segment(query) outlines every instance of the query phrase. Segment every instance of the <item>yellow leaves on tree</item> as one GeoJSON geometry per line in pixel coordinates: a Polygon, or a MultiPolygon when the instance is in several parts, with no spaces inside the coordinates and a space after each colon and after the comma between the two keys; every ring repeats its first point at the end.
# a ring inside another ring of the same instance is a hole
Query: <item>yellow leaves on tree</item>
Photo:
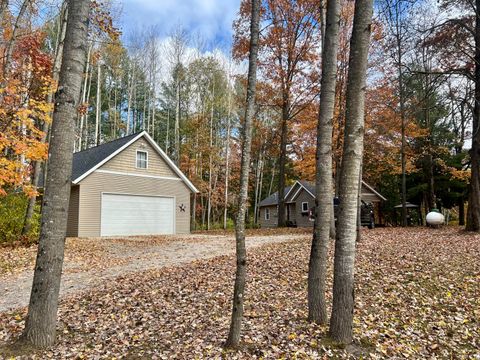
{"type": "MultiPolygon", "coordinates": [[[[17,39],[14,45],[14,50],[8,72],[3,68],[0,77],[0,81],[2,85],[0,97],[0,195],[4,195],[9,191],[20,189],[28,195],[35,195],[35,190],[29,185],[32,167],[32,162],[47,159],[47,145],[41,141],[44,134],[41,130],[41,125],[45,122],[50,124],[53,105],[47,102],[48,95],[54,88],[54,83],[51,77],[52,63],[52,58],[41,50],[46,36],[41,32],[35,32],[17,39]]],[[[6,50],[1,48],[2,53],[6,50]]]]}

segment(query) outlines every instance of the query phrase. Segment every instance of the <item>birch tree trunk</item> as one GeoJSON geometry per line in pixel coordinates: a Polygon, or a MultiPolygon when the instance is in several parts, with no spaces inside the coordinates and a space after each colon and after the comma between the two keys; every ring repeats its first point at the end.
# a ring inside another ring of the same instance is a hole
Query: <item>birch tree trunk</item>
{"type": "Polygon", "coordinates": [[[338,44],[340,13],[340,7],[339,0],[329,0],[327,7],[325,37],[323,41],[321,90],[319,115],[317,129],[316,170],[316,178],[315,223],[310,256],[308,278],[308,317],[309,321],[321,324],[325,324],[328,320],[325,297],[325,289],[328,247],[330,236],[330,224],[333,217],[332,170],[332,145],[333,123],[335,100],[336,76],[338,44]]]}
{"type": "MultiPolygon", "coordinates": [[[[93,48],[93,41],[92,44],[88,47],[86,67],[85,73],[85,77],[83,86],[82,95],[82,104],[86,103],[87,101],[87,93],[89,80],[90,66],[90,62],[91,52],[93,48]]],[[[83,147],[83,140],[85,120],[87,116],[87,112],[85,109],[85,113],[81,114],[79,130],[79,144],[78,148],[80,152],[81,151],[83,147]]]]}
{"type": "Polygon", "coordinates": [[[330,334],[333,340],[345,344],[351,343],[353,339],[354,279],[355,248],[356,244],[357,209],[359,181],[363,151],[364,125],[364,115],[366,76],[373,9],[373,0],[355,0],[355,6],[353,27],[350,48],[349,69],[346,100],[346,116],[339,196],[340,200],[338,219],[337,238],[335,245],[333,299],[332,314],[330,325],[330,334]]]}
{"type": "Polygon", "coordinates": [[[284,103],[282,109],[282,114],[281,133],[279,167],[279,178],[278,201],[278,227],[285,227],[286,223],[285,214],[286,216],[285,205],[285,173],[286,163],[287,157],[286,152],[288,129],[288,121],[289,117],[288,110],[288,93],[284,93],[284,103]]]}
{"type": "Polygon", "coordinates": [[[55,334],[60,284],[64,254],[64,250],[70,194],[73,151],[75,136],[74,125],[80,98],[82,79],[86,58],[88,13],[90,4],[89,0],[69,0],[68,4],[69,10],[62,66],[60,71],[59,86],[56,94],[49,152],[49,172],[47,177],[43,207],[41,231],[39,242],[32,288],[27,318],[23,335],[23,340],[37,347],[45,347],[53,345],[55,338],[55,334]]]}
{"type": "Polygon", "coordinates": [[[231,121],[231,89],[229,89],[228,102],[227,126],[227,135],[225,149],[225,180],[224,204],[223,227],[225,231],[227,227],[228,207],[228,201],[229,181],[230,165],[229,161],[230,153],[230,143],[231,121]]]}
{"type": "Polygon", "coordinates": [[[174,131],[175,143],[175,164],[178,166],[180,162],[180,137],[179,133],[180,121],[180,85],[179,74],[177,74],[176,85],[176,98],[175,119],[174,131]]]}
{"type": "MultiPolygon", "coordinates": [[[[1,0],[0,3],[0,22],[3,22],[3,18],[5,10],[8,8],[9,2],[8,0],[1,0]]],[[[3,26],[0,26],[0,38],[3,38],[3,26]]]]}
{"type": "Polygon", "coordinates": [[[134,63],[131,72],[132,70],[132,73],[129,78],[128,95],[127,114],[126,135],[130,135],[131,130],[131,126],[134,124],[131,125],[131,119],[130,121],[131,116],[132,102],[133,92],[135,81],[135,65],[134,63]]]}
{"type": "Polygon", "coordinates": [[[95,133],[95,146],[99,146],[100,133],[101,111],[101,64],[100,59],[98,59],[97,66],[97,85],[96,106],[96,112],[95,133]]]}
{"type": "Polygon", "coordinates": [[[250,46],[247,90],[245,120],[243,131],[242,154],[240,176],[240,185],[238,201],[238,210],[235,227],[236,233],[236,247],[237,267],[235,280],[231,322],[229,333],[225,346],[228,348],[235,348],[239,346],[241,327],[243,317],[247,259],[246,258],[245,235],[245,215],[247,208],[248,184],[251,156],[252,126],[255,109],[256,76],[257,66],[260,13],[260,0],[252,0],[250,35],[250,46]]]}
{"type": "MultiPolygon", "coordinates": [[[[16,18],[15,23],[12,30],[11,37],[7,44],[5,51],[4,64],[4,71],[3,75],[4,79],[9,76],[9,74],[12,63],[11,59],[12,57],[18,30],[20,22],[24,17],[28,6],[32,0],[24,0],[20,8],[16,18]]],[[[8,6],[8,2],[7,4],[4,6],[8,6]]],[[[4,87],[2,83],[2,88],[4,87]]]]}
{"type": "Polygon", "coordinates": [[[169,148],[170,146],[169,141],[170,123],[170,109],[167,109],[167,124],[166,133],[165,148],[165,152],[168,156],[169,154],[169,148]]]}
{"type": "MultiPolygon", "coordinates": [[[[89,136],[88,129],[88,121],[89,117],[88,114],[85,114],[85,121],[83,130],[84,132],[82,136],[83,140],[83,150],[88,148],[88,134],[89,136]]],[[[87,100],[90,99],[93,72],[91,68],[88,81],[88,86],[86,98],[87,100]]]]}
{"type": "MultiPolygon", "coordinates": [[[[397,12],[396,27],[396,37],[398,56],[398,61],[397,68],[398,74],[399,96],[400,109],[401,123],[401,165],[402,179],[401,183],[402,213],[402,226],[407,226],[406,190],[406,133],[405,135],[406,127],[405,100],[403,78],[402,49],[402,45],[400,31],[400,27],[397,12]]],[[[400,9],[396,9],[396,11],[401,11],[400,9]]]]}
{"type": "MultiPolygon", "coordinates": [[[[57,43],[55,47],[55,51],[53,69],[52,78],[54,82],[58,82],[62,58],[63,54],[64,40],[66,30],[68,10],[64,2],[60,19],[57,43]]],[[[22,235],[28,234],[31,228],[31,222],[34,212],[37,196],[32,196],[29,200],[25,216],[24,224],[22,230],[22,235]]],[[[35,161],[33,175],[32,186],[37,190],[41,174],[41,169],[42,161],[35,161]]],[[[42,126],[42,134],[41,142],[44,143],[46,142],[49,129],[49,123],[45,121],[42,126]]],[[[47,99],[47,103],[52,103],[53,99],[52,93],[50,93],[47,99]]]]}
{"type": "Polygon", "coordinates": [[[215,89],[215,85],[213,82],[212,89],[212,102],[211,106],[210,125],[209,133],[210,138],[209,163],[209,183],[207,205],[207,230],[210,230],[211,212],[212,206],[211,201],[213,188],[212,187],[213,160],[213,130],[214,107],[215,89]]]}

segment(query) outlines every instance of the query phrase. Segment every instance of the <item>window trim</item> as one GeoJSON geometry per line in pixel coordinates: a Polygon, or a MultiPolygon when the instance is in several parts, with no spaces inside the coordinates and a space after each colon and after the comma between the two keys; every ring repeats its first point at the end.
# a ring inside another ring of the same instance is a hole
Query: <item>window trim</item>
{"type": "Polygon", "coordinates": [[[135,166],[136,169],[141,169],[145,170],[148,169],[148,161],[149,155],[147,150],[136,149],[135,166]],[[140,153],[141,152],[146,154],[146,158],[145,160],[146,166],[144,167],[139,167],[138,164],[138,153],[140,153]]]}
{"type": "Polygon", "coordinates": [[[271,220],[270,219],[270,210],[267,206],[267,208],[265,208],[264,219],[267,221],[271,220]]]}
{"type": "Polygon", "coordinates": [[[308,205],[308,201],[306,202],[302,202],[302,213],[305,213],[309,211],[308,205]],[[304,204],[306,204],[306,209],[304,209],[304,204]]]}

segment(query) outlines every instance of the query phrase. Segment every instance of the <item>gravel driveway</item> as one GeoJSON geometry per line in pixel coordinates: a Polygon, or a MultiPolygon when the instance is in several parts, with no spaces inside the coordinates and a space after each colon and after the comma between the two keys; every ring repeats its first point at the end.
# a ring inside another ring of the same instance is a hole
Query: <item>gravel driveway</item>
{"type": "MultiPolygon", "coordinates": [[[[235,253],[235,241],[233,235],[214,235],[192,234],[183,236],[161,237],[161,242],[150,236],[146,242],[141,237],[130,239],[69,239],[67,246],[60,296],[64,297],[94,287],[107,280],[111,280],[126,274],[162,267],[175,266],[201,259],[206,259],[235,253]],[[100,241],[104,251],[99,255],[96,247],[83,246],[81,256],[77,256],[69,262],[69,246],[83,241],[100,241]],[[91,259],[97,257],[96,264],[108,263],[117,264],[110,266],[85,266],[91,259]]],[[[33,276],[31,268],[9,276],[0,277],[0,312],[3,312],[27,306],[29,298],[33,276]]],[[[267,244],[284,242],[306,236],[306,234],[281,234],[246,237],[247,248],[253,248],[267,244]]]]}

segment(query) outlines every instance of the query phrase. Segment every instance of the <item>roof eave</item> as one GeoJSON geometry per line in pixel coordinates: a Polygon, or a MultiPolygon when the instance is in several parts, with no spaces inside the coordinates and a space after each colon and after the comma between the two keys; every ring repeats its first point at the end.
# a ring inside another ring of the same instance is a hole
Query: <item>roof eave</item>
{"type": "Polygon", "coordinates": [[[171,160],[151,137],[146,131],[143,131],[140,133],[110,155],[77,178],[72,181],[73,186],[79,183],[93,172],[100,167],[131,145],[140,138],[144,137],[167,163],[181,179],[187,186],[191,191],[195,193],[199,193],[198,189],[194,186],[175,164],[171,160]]]}
{"type": "Polygon", "coordinates": [[[144,135],[145,131],[143,131],[133,138],[131,140],[115,151],[107,157],[94,166],[72,181],[72,184],[76,185],[77,184],[107,162],[118,154],[129,146],[134,142],[144,135]]]}

